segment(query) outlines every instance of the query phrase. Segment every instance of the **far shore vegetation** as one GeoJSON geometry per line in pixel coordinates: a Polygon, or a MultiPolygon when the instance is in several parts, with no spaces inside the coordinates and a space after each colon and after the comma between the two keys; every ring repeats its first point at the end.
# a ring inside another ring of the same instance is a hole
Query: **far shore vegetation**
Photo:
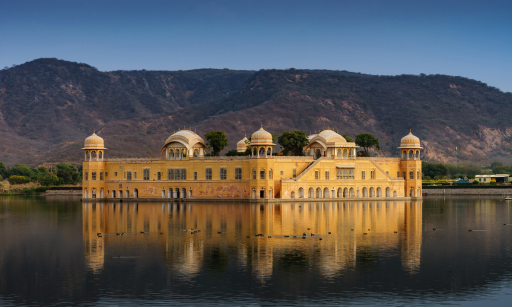
{"type": "Polygon", "coordinates": [[[0,162],[0,195],[23,194],[38,194],[44,192],[49,189],[73,189],[80,188],[82,177],[81,166],[77,167],[68,163],[61,163],[49,168],[42,166],[36,168],[32,168],[26,165],[20,164],[15,165],[8,169],[3,162],[0,162]]]}

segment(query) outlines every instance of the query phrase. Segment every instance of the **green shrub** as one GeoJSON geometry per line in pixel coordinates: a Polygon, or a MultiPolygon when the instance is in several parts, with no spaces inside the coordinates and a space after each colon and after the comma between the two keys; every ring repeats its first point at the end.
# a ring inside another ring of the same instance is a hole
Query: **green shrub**
{"type": "Polygon", "coordinates": [[[477,180],[475,180],[471,183],[474,185],[477,185],[481,183],[477,180]]]}
{"type": "Polygon", "coordinates": [[[431,177],[429,176],[424,176],[424,180],[431,180],[431,177]]]}
{"type": "Polygon", "coordinates": [[[494,186],[498,183],[494,182],[490,182],[490,185],[494,185],[494,186]]]}
{"type": "Polygon", "coordinates": [[[10,184],[14,185],[18,184],[22,184],[30,182],[30,180],[28,177],[24,176],[13,175],[11,176],[10,176],[8,180],[10,184]]]}

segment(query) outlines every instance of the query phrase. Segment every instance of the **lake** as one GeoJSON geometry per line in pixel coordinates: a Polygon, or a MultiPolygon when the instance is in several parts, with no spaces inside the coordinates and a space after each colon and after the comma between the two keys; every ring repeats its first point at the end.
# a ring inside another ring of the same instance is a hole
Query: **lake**
{"type": "Polygon", "coordinates": [[[499,197],[428,197],[421,201],[300,202],[276,204],[226,203],[158,203],[114,202],[82,203],[76,197],[0,197],[0,306],[39,305],[65,306],[118,305],[338,305],[432,305],[499,306],[509,304],[512,292],[512,204],[499,197]]]}

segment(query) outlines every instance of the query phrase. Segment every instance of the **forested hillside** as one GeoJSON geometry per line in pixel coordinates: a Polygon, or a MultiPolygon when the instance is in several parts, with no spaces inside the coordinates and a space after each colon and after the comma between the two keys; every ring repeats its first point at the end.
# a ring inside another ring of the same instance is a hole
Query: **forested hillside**
{"type": "Polygon", "coordinates": [[[425,159],[430,161],[451,162],[454,158],[454,147],[459,146],[458,161],[488,164],[495,160],[510,164],[512,160],[512,125],[508,120],[512,110],[512,94],[502,92],[481,82],[465,78],[440,75],[373,76],[340,71],[314,70],[279,70],[241,71],[210,69],[186,71],[125,71],[101,72],[87,64],[70,62],[54,59],[40,59],[0,71],[0,160],[9,165],[20,163],[35,165],[45,162],[80,162],[82,155],[83,140],[95,130],[105,139],[108,157],[137,157],[157,155],[165,139],[174,131],[185,126],[203,134],[211,130],[224,130],[228,135],[231,150],[238,140],[258,129],[261,124],[274,135],[286,130],[303,130],[307,133],[334,126],[343,134],[372,133],[379,138],[381,147],[380,155],[396,155],[400,140],[411,129],[422,141],[425,148],[425,159]]]}

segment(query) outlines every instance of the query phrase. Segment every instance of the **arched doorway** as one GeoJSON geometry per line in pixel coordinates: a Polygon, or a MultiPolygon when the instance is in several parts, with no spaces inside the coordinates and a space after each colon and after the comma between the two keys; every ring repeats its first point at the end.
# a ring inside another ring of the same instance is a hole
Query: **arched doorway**
{"type": "Polygon", "coordinates": [[[350,197],[349,196],[348,188],[344,188],[343,193],[343,197],[348,198],[346,197],[350,197]]]}
{"type": "Polygon", "coordinates": [[[329,190],[328,188],[324,188],[323,198],[329,198],[329,190]]]}
{"type": "Polygon", "coordinates": [[[84,192],[84,198],[88,198],[88,193],[87,188],[84,192]]]}
{"type": "Polygon", "coordinates": [[[293,190],[291,193],[291,198],[294,199],[295,197],[295,193],[293,190]]]}
{"type": "Polygon", "coordinates": [[[168,190],[167,194],[168,192],[167,196],[168,198],[172,198],[172,188],[168,188],[168,190]]]}
{"type": "Polygon", "coordinates": [[[338,198],[343,198],[343,190],[342,188],[338,188],[337,197],[338,198]]]}
{"type": "Polygon", "coordinates": [[[119,190],[119,198],[123,198],[123,191],[121,190],[119,190]]]}
{"type": "Polygon", "coordinates": [[[368,192],[366,187],[364,187],[362,191],[363,195],[364,198],[368,197],[368,192]]]}
{"type": "Polygon", "coordinates": [[[310,198],[314,198],[314,189],[313,188],[309,188],[309,192],[308,197],[310,198]]]}
{"type": "Polygon", "coordinates": [[[165,190],[162,190],[161,193],[161,197],[164,198],[165,198],[165,190]]]}
{"type": "Polygon", "coordinates": [[[174,194],[174,198],[178,199],[179,198],[180,198],[179,192],[179,188],[175,188],[174,194]]]}
{"type": "Polygon", "coordinates": [[[321,198],[321,192],[322,194],[321,188],[317,188],[316,194],[316,198],[321,198]]]}
{"type": "Polygon", "coordinates": [[[386,189],[386,197],[390,197],[391,196],[390,193],[390,189],[388,186],[386,189]]]}
{"type": "Polygon", "coordinates": [[[130,198],[130,195],[129,190],[126,190],[126,198],[130,198]]]}
{"type": "Polygon", "coordinates": [[[188,197],[191,198],[192,196],[192,192],[191,188],[188,192],[188,197]]]}
{"type": "Polygon", "coordinates": [[[114,190],[112,190],[112,198],[116,198],[116,191],[114,190]]]}
{"type": "Polygon", "coordinates": [[[304,198],[304,190],[301,186],[299,189],[299,198],[304,198]]]}
{"type": "Polygon", "coordinates": [[[256,190],[254,189],[252,189],[252,198],[255,199],[256,199],[256,190]]]}
{"type": "Polygon", "coordinates": [[[354,189],[352,188],[351,187],[349,192],[350,198],[354,198],[354,189]]]}
{"type": "Polygon", "coordinates": [[[393,191],[393,197],[397,197],[397,192],[395,191],[393,191]]]}
{"type": "Polygon", "coordinates": [[[138,198],[138,190],[136,187],[134,190],[134,198],[138,198]]]}
{"type": "Polygon", "coordinates": [[[103,189],[101,190],[100,191],[100,198],[103,198],[104,197],[104,193],[103,189]]]}
{"type": "Polygon", "coordinates": [[[370,197],[375,197],[375,191],[373,187],[371,187],[370,190],[370,197]]]}
{"type": "Polygon", "coordinates": [[[420,197],[421,197],[421,190],[419,187],[417,190],[417,195],[415,196],[420,197]]]}
{"type": "Polygon", "coordinates": [[[182,188],[181,192],[181,196],[182,198],[186,198],[186,189],[184,188],[182,188]]]}

